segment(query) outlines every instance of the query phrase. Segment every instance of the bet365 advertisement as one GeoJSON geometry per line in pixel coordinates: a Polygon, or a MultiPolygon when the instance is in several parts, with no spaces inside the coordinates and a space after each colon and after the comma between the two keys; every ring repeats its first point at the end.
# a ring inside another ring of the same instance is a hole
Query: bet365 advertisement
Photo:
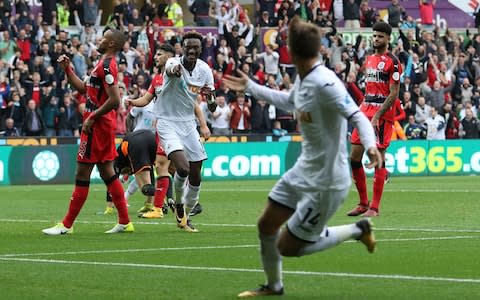
{"type": "MultiPolygon", "coordinates": [[[[300,142],[246,142],[244,143],[210,143],[204,144],[209,157],[203,166],[202,175],[205,180],[263,179],[276,179],[293,165],[300,152],[300,142]]],[[[386,167],[391,174],[397,176],[471,175],[480,174],[480,140],[450,140],[446,141],[393,141],[386,155],[386,167]]],[[[0,146],[0,185],[19,184],[58,184],[73,183],[75,174],[77,145],[53,145],[48,146],[0,146]]],[[[100,177],[95,167],[92,176],[92,182],[100,182],[100,177]]],[[[372,174],[373,170],[366,169],[367,173],[372,174]]]]}

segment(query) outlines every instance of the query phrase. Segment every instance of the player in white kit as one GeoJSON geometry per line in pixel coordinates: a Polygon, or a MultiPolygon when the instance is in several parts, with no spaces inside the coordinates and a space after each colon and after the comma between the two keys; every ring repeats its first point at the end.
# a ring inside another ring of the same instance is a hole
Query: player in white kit
{"type": "Polygon", "coordinates": [[[241,78],[229,76],[223,82],[233,90],[250,92],[255,98],[262,99],[285,111],[295,111],[300,124],[302,139],[302,151],[295,165],[283,175],[270,192],[266,207],[258,222],[262,264],[267,280],[260,288],[243,292],[237,296],[241,298],[270,295],[280,295],[284,293],[282,278],[282,256],[301,256],[328,249],[348,239],[357,239],[366,245],[368,252],[373,252],[376,244],[369,219],[363,219],[353,224],[328,227],[327,223],[342,203],[348,194],[351,182],[347,150],[347,122],[359,130],[364,147],[370,160],[368,167],[373,167],[382,163],[380,153],[376,147],[373,127],[349,95],[343,84],[333,72],[320,64],[318,57],[320,38],[319,30],[315,25],[304,22],[296,16],[289,24],[289,52],[299,74],[290,92],[277,91],[257,84],[244,73],[240,73],[241,78]],[[286,222],[286,228],[280,231],[281,226],[286,222]]]}
{"type": "MultiPolygon", "coordinates": [[[[208,158],[196,127],[194,109],[196,105],[198,94],[206,98],[209,110],[214,111],[216,107],[213,91],[214,83],[212,71],[206,63],[199,59],[202,49],[202,35],[197,32],[187,32],[183,38],[183,56],[169,59],[166,64],[164,76],[164,84],[160,95],[161,103],[156,106],[157,120],[157,132],[161,138],[161,142],[169,159],[174,163],[176,170],[174,177],[175,201],[175,211],[178,227],[190,232],[196,232],[188,217],[190,212],[199,200],[202,161],[208,158]]],[[[200,126],[201,135],[209,136],[210,132],[205,123],[200,126]]]]}

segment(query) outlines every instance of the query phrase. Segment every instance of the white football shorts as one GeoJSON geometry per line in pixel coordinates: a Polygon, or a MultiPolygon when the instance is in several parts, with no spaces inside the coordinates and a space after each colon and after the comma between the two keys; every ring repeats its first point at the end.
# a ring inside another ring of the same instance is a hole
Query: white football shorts
{"type": "Polygon", "coordinates": [[[165,151],[167,156],[174,151],[183,150],[186,156],[188,161],[193,162],[202,161],[207,159],[206,151],[200,139],[200,136],[197,130],[196,120],[184,121],[175,121],[162,119],[158,119],[156,126],[160,139],[160,141],[165,151]]]}
{"type": "Polygon", "coordinates": [[[349,186],[343,190],[331,190],[321,191],[317,187],[309,185],[303,178],[304,174],[294,166],[293,168],[287,171],[275,185],[270,192],[269,196],[272,200],[295,210],[294,214],[290,217],[287,223],[288,230],[296,237],[307,242],[317,242],[325,233],[326,226],[328,221],[343,203],[349,192],[349,186]]]}

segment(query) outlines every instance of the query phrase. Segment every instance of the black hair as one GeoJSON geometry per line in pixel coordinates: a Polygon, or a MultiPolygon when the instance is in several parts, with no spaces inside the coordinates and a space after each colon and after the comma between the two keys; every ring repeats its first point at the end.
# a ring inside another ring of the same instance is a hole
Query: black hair
{"type": "Polygon", "coordinates": [[[201,43],[203,40],[203,36],[199,32],[193,31],[189,31],[185,33],[183,37],[183,41],[187,40],[188,39],[198,39],[201,43]]]}
{"type": "Polygon", "coordinates": [[[390,36],[392,31],[392,27],[387,23],[382,21],[375,23],[372,28],[374,32],[375,31],[376,31],[384,33],[390,36]]]}
{"type": "Polygon", "coordinates": [[[170,44],[169,43],[165,43],[163,44],[159,47],[158,48],[157,50],[162,50],[166,52],[168,52],[174,55],[175,55],[175,51],[174,47],[170,44]]]}

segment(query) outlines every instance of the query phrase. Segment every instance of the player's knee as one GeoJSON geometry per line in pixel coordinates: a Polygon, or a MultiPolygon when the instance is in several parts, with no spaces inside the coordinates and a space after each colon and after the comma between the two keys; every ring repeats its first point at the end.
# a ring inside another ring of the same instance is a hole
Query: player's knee
{"type": "Polygon", "coordinates": [[[279,241],[278,246],[278,250],[280,254],[281,255],[285,257],[297,257],[301,256],[299,253],[299,249],[296,249],[284,244],[279,241]]]}
{"type": "Polygon", "coordinates": [[[261,216],[257,222],[257,224],[258,232],[261,234],[268,235],[272,235],[277,233],[279,229],[275,227],[273,223],[269,221],[267,217],[261,216]]]}
{"type": "Polygon", "coordinates": [[[189,176],[190,172],[190,167],[187,165],[181,165],[183,166],[178,166],[176,170],[176,172],[177,172],[179,176],[184,177],[185,177],[189,176]]]}
{"type": "Polygon", "coordinates": [[[142,193],[146,196],[154,196],[155,190],[155,186],[152,184],[146,184],[142,186],[142,193]]]}

